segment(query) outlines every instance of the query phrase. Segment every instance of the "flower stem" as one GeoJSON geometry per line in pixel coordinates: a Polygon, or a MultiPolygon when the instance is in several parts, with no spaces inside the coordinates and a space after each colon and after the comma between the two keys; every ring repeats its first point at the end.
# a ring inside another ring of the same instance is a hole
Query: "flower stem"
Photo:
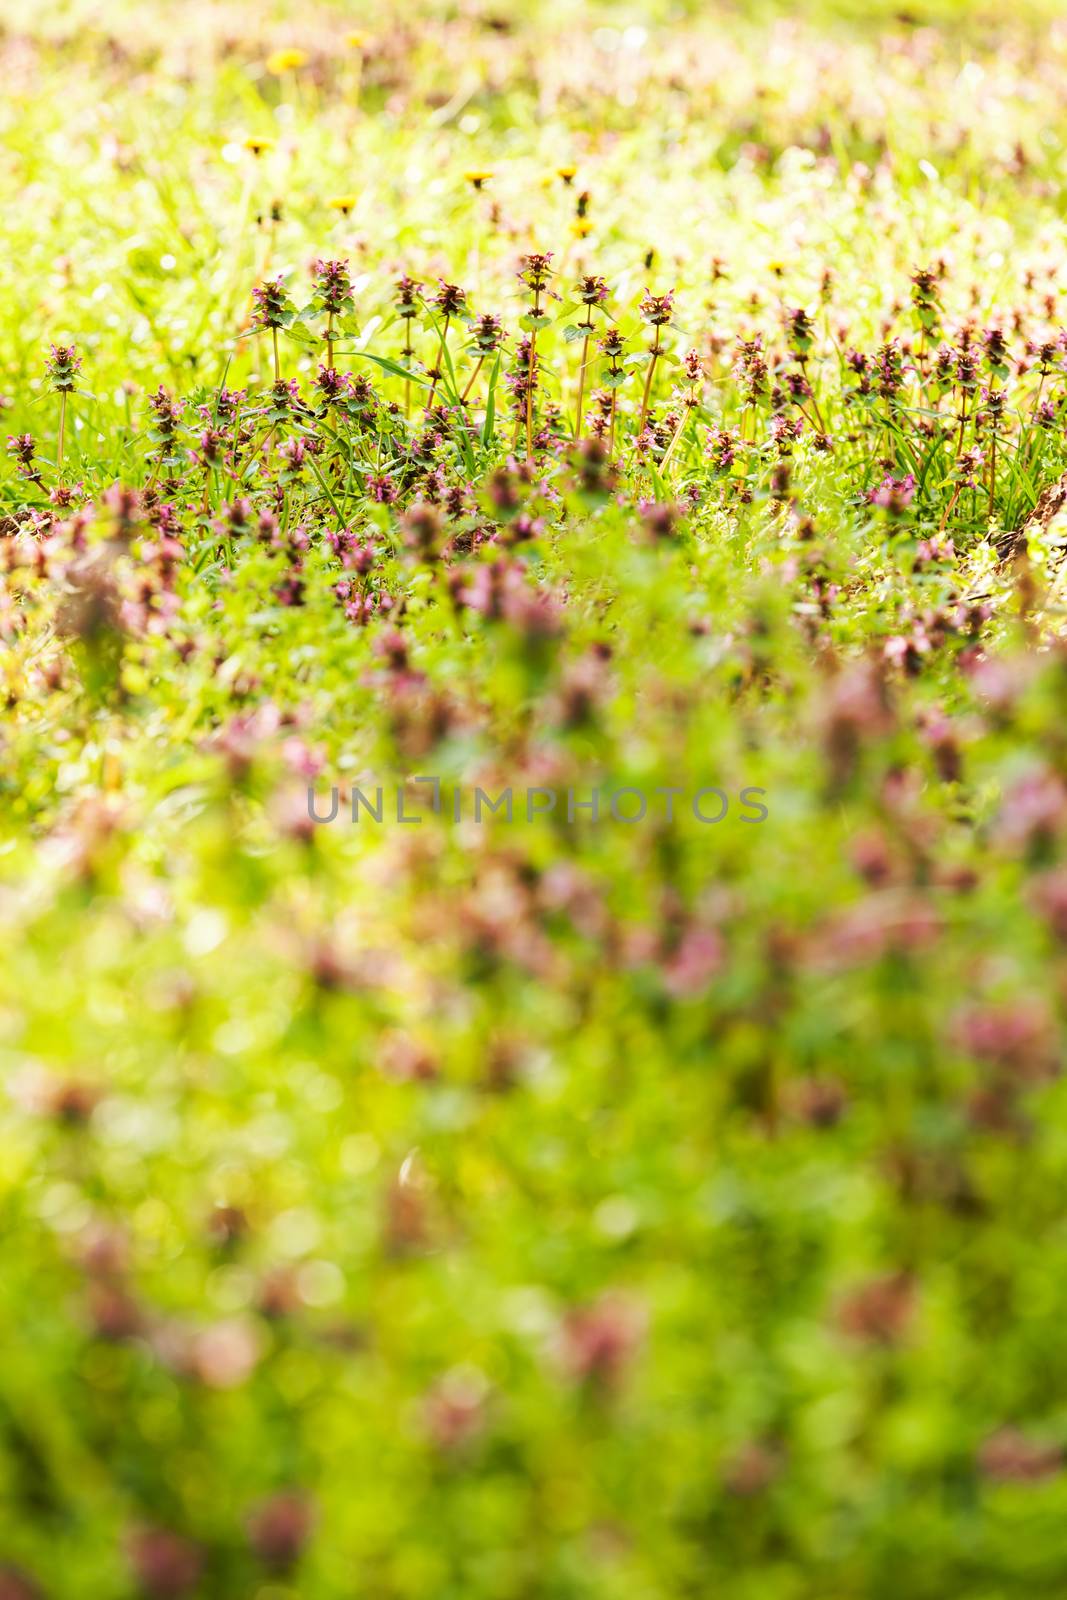
{"type": "Polygon", "coordinates": [[[461,396],[461,404],[465,402],[476,380],[484,362],[485,357],[480,355],[469,380],[461,396]]]}
{"type": "Polygon", "coordinates": [[[57,470],[62,470],[64,453],[67,401],[67,390],[60,390],[60,414],[57,447],[57,470]]]}
{"type": "MultiPolygon", "coordinates": [[[[528,462],[532,459],[532,434],[533,388],[537,329],[535,325],[531,330],[526,392],[525,424],[526,428],[526,458],[528,462]]],[[[536,320],[540,314],[540,288],[534,288],[533,316],[536,320]]]]}
{"type": "Polygon", "coordinates": [[[526,457],[529,462],[532,458],[532,408],[533,380],[535,356],[536,330],[532,330],[531,335],[526,394],[526,457]]]}
{"type": "Polygon", "coordinates": [[[954,509],[962,488],[962,481],[956,485],[956,486],[939,524],[939,533],[943,533],[949,521],[951,514],[954,509]]]}
{"type": "Polygon", "coordinates": [[[586,333],[583,342],[580,368],[574,434],[575,441],[579,437],[581,429],[583,399],[589,346],[591,335],[591,323],[590,332],[586,333]]]}
{"type": "Polygon", "coordinates": [[[441,372],[450,317],[446,315],[444,320],[431,387],[426,407],[427,412],[433,407],[436,389],[441,372]]]}
{"type": "Polygon", "coordinates": [[[660,354],[660,329],[658,325],[656,327],[654,343],[651,349],[651,358],[646,378],[638,427],[638,433],[642,433],[647,417],[652,384],[655,368],[660,354]]]}
{"type": "Polygon", "coordinates": [[[691,414],[692,408],[697,402],[686,400],[684,404],[683,414],[665,453],[660,463],[660,473],[664,471],[684,431],[691,414]]]}
{"type": "Polygon", "coordinates": [[[814,384],[807,380],[807,360],[805,356],[800,362],[802,374],[809,384],[811,401],[819,432],[826,435],[827,431],[819,406],[814,384]]]}
{"type": "Polygon", "coordinates": [[[274,383],[280,383],[281,377],[278,337],[278,332],[276,327],[272,327],[273,360],[274,362],[274,383]]]}

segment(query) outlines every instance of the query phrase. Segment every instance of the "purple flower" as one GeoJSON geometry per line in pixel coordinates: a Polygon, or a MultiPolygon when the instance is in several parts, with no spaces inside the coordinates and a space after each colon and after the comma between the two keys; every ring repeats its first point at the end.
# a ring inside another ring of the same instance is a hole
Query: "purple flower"
{"type": "Polygon", "coordinates": [[[662,326],[670,322],[673,311],[674,290],[660,296],[654,296],[646,290],[639,307],[640,315],[653,326],[662,326]]]}
{"type": "Polygon", "coordinates": [[[869,492],[868,497],[869,502],[887,511],[892,515],[901,515],[911,503],[914,497],[915,489],[914,475],[910,473],[899,479],[887,474],[881,483],[869,492]]]}
{"type": "Polygon", "coordinates": [[[311,269],[317,298],[326,312],[338,315],[354,303],[347,261],[332,261],[316,260],[311,269]]]}
{"type": "Polygon", "coordinates": [[[62,346],[52,344],[46,363],[46,376],[51,388],[59,392],[69,392],[74,390],[77,373],[81,367],[81,359],[74,345],[62,346]]]}
{"type": "Polygon", "coordinates": [[[285,292],[284,278],[280,275],[274,279],[265,281],[253,288],[252,295],[256,316],[256,326],[260,328],[278,328],[286,326],[291,319],[293,309],[285,292]]]}

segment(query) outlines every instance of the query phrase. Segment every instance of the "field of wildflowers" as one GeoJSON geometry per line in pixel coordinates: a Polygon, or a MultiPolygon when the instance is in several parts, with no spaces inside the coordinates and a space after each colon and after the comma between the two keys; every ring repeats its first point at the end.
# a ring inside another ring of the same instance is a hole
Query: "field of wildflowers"
{"type": "Polygon", "coordinates": [[[594,4],[403,0],[398,5],[0,0],[0,412],[0,1356],[0,1600],[1020,1600],[1067,1593],[1067,1094],[1060,1068],[1067,1027],[1067,23],[1054,3],[594,4]]]}

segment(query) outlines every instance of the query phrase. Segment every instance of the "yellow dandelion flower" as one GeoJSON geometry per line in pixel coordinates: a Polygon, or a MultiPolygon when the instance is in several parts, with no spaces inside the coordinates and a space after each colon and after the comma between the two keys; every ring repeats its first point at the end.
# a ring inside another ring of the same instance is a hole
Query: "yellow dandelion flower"
{"type": "Polygon", "coordinates": [[[559,165],[555,170],[557,175],[564,183],[569,185],[573,180],[576,174],[577,169],[576,165],[571,164],[559,165]]]}
{"type": "Polygon", "coordinates": [[[781,278],[784,274],[785,270],[785,266],[783,262],[779,260],[772,260],[768,262],[768,270],[777,278],[781,278]]]}
{"type": "Polygon", "coordinates": [[[347,217],[355,207],[359,198],[355,195],[348,194],[330,198],[327,203],[330,208],[340,212],[347,217]]]}
{"type": "Polygon", "coordinates": [[[243,147],[257,157],[273,149],[276,142],[271,138],[263,136],[248,136],[243,141],[243,147]]]}
{"type": "Polygon", "coordinates": [[[266,64],[267,69],[272,75],[279,76],[298,69],[307,64],[308,56],[305,51],[295,48],[284,48],[275,51],[267,57],[266,64]]]}
{"type": "Polygon", "coordinates": [[[465,171],[463,175],[465,181],[469,183],[476,189],[480,189],[495,176],[494,170],[486,168],[473,168],[465,171]]]}
{"type": "Polygon", "coordinates": [[[593,224],[590,219],[585,217],[575,218],[571,225],[571,231],[576,238],[585,238],[592,232],[593,224]]]}
{"type": "Polygon", "coordinates": [[[375,35],[369,32],[361,30],[354,30],[345,34],[345,42],[351,48],[359,50],[365,50],[375,43],[375,35]]]}

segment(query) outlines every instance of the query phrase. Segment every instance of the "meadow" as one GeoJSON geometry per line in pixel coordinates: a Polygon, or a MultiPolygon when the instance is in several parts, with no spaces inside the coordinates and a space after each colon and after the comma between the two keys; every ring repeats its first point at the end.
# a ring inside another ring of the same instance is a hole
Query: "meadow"
{"type": "Polygon", "coordinates": [[[1067,333],[1064,328],[1067,24],[1053,4],[595,4],[409,0],[374,13],[341,3],[0,3],[0,693],[0,1600],[1021,1600],[1067,1592],[1067,1104],[1060,1067],[1067,1015],[1067,333]]]}

